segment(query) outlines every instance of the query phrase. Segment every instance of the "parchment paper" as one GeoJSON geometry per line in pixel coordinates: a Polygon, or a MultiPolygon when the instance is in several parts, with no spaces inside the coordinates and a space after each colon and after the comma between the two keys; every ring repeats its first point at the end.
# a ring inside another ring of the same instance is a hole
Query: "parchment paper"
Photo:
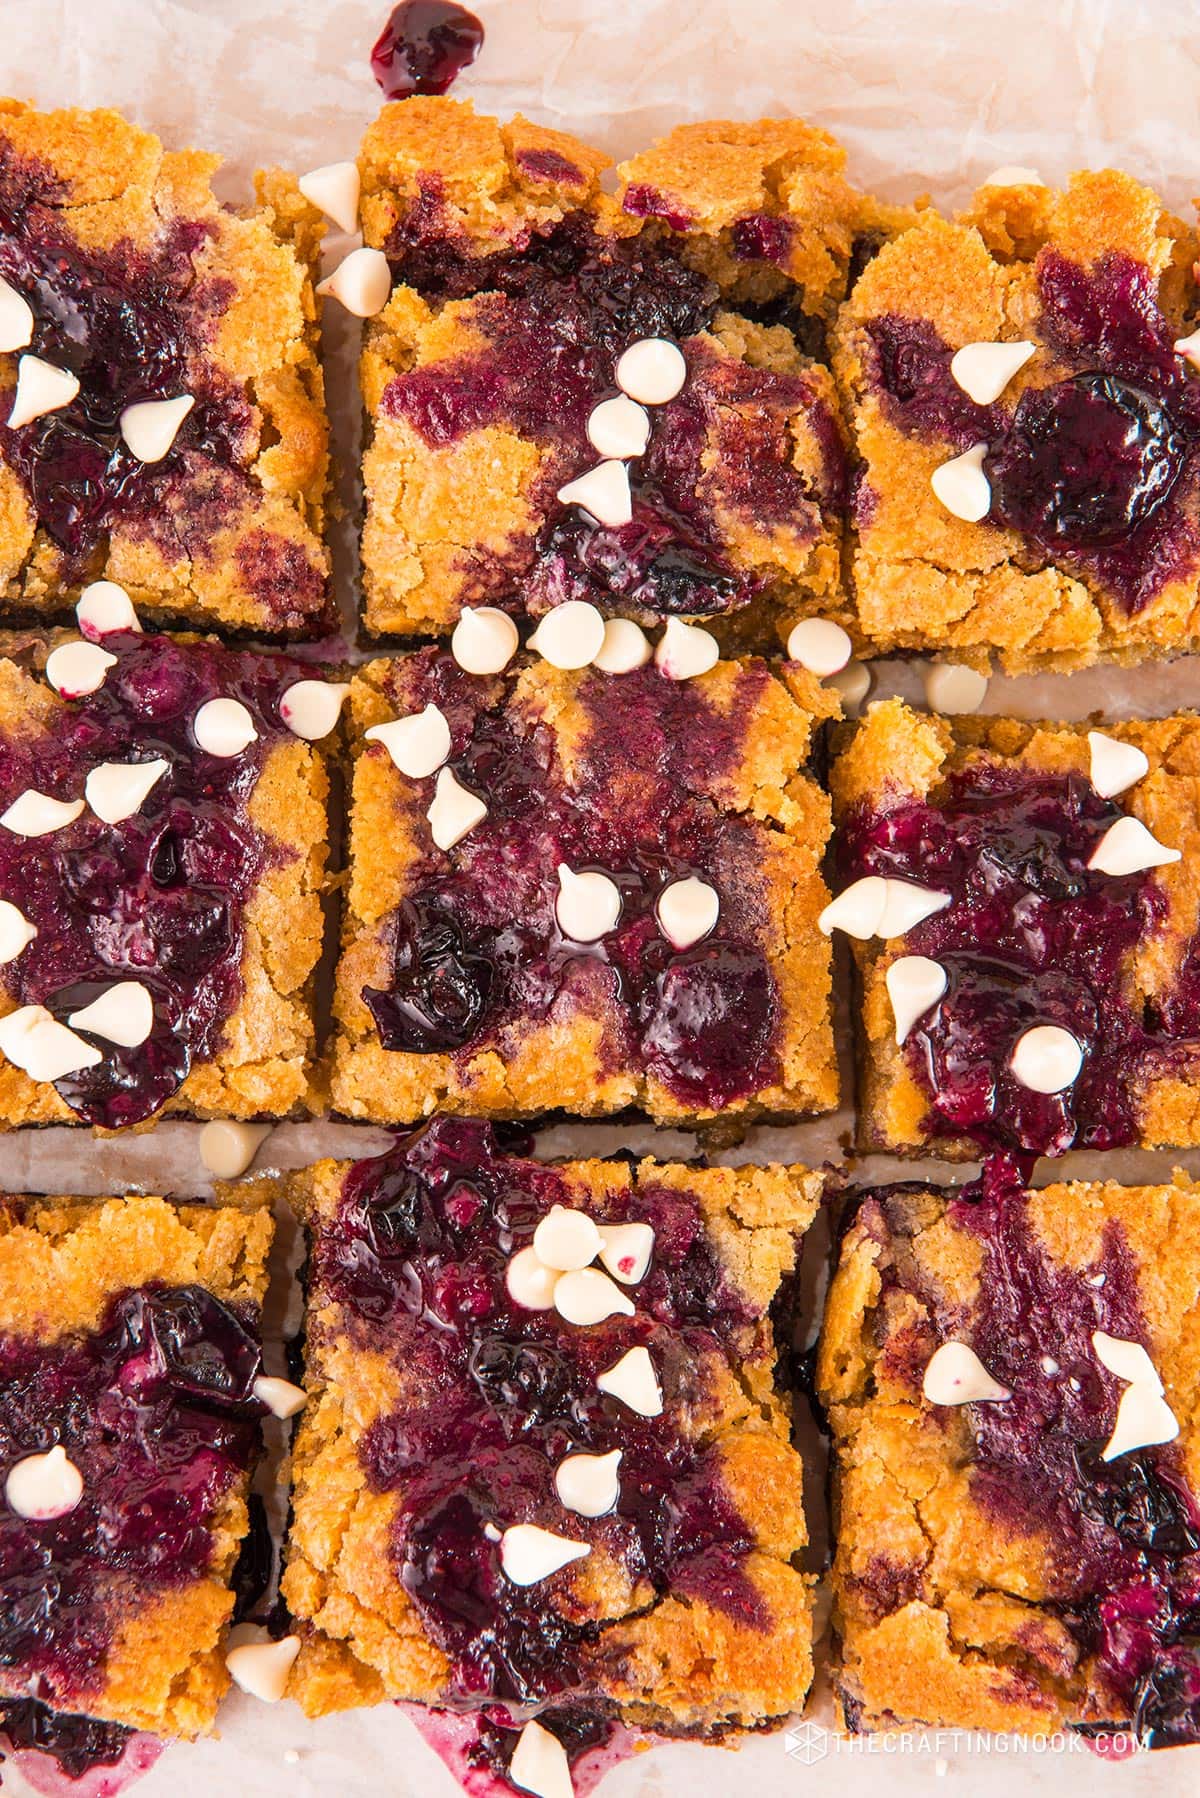
{"type": "MultiPolygon", "coordinates": [[[[515,110],[580,133],[621,157],[680,119],[798,113],[834,132],[850,149],[852,177],[897,200],[923,193],[955,205],[997,164],[1032,164],[1054,181],[1078,166],[1115,163],[1150,181],[1186,216],[1200,185],[1200,61],[1196,6],[1181,0],[693,0],[475,0],[488,40],[456,91],[503,115],[515,110]]],[[[117,105],[176,147],[191,143],[226,155],[219,188],[230,201],[247,197],[253,168],[272,161],[300,169],[351,156],[379,100],[366,59],[389,6],[381,0],[3,0],[0,90],[47,105],[117,105]]],[[[910,1798],[949,1778],[956,1793],[1001,1798],[1014,1784],[1071,1798],[1161,1798],[1197,1787],[1200,1749],[1104,1764],[1078,1742],[1056,1753],[986,1747],[960,1736],[836,1746],[819,1728],[800,1740],[778,1731],[728,1754],[676,1744],[618,1766],[601,1785],[601,1798],[678,1798],[698,1792],[776,1798],[804,1790],[855,1798],[880,1790],[910,1798]]],[[[457,1787],[403,1716],[388,1706],[307,1725],[293,1704],[267,1707],[233,1694],[222,1714],[220,1739],[170,1750],[135,1790],[146,1798],[201,1798],[224,1793],[452,1798],[457,1787]]],[[[207,1193],[193,1125],[175,1124],[120,1143],[96,1143],[83,1131],[32,1132],[0,1138],[0,1181],[6,1190],[207,1193]]],[[[1152,715],[1197,702],[1199,662],[1187,659],[1163,669],[993,681],[985,709],[1028,716],[1152,715]]],[[[357,418],[353,326],[342,317],[327,323],[327,373],[343,497],[353,512],[357,418]]],[[[379,1132],[314,1123],[276,1128],[260,1152],[254,1171],[301,1165],[321,1154],[374,1153],[379,1132]]],[[[807,1128],[759,1131],[722,1159],[836,1159],[850,1123],[846,1113],[807,1128]]],[[[596,1125],[545,1132],[543,1151],[601,1153],[621,1146],[687,1157],[697,1146],[685,1133],[596,1125]]],[[[1127,1153],[1104,1162],[1121,1177],[1164,1177],[1178,1163],[1200,1173],[1200,1157],[1127,1153]]],[[[878,664],[875,691],[921,696],[919,667],[878,664]]],[[[353,613],[355,568],[348,522],[334,544],[342,606],[353,613]]],[[[271,1320],[277,1330],[294,1304],[282,1282],[272,1296],[271,1320]]],[[[889,1176],[898,1166],[879,1157],[853,1171],[856,1180],[889,1176]]],[[[1096,1157],[1068,1157],[1066,1172],[1091,1173],[1096,1157]]],[[[816,1309],[820,1269],[810,1263],[806,1284],[816,1309]]],[[[809,1716],[829,1722],[828,1700],[819,1695],[809,1716]]]]}

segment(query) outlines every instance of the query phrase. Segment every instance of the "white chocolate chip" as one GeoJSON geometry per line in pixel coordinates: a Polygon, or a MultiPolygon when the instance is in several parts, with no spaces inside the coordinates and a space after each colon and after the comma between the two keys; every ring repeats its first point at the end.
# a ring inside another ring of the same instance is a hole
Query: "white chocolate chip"
{"type": "Polygon", "coordinates": [[[664,1407],[660,1384],[649,1352],[643,1345],[629,1349],[614,1365],[597,1376],[596,1384],[600,1391],[617,1399],[638,1415],[648,1418],[660,1416],[664,1407]]]}
{"type": "Polygon", "coordinates": [[[154,787],[169,769],[170,763],[161,757],[143,763],[103,763],[92,769],[85,778],[85,794],[87,803],[96,816],[109,825],[120,823],[138,812],[154,787]]]}
{"type": "Polygon", "coordinates": [[[608,1275],[593,1267],[561,1273],[554,1290],[554,1307],[568,1323],[583,1327],[600,1323],[614,1315],[634,1316],[635,1307],[608,1275]]]}
{"type": "Polygon", "coordinates": [[[560,1501],[566,1509],[587,1518],[596,1518],[606,1515],[616,1507],[620,1496],[619,1467],[622,1457],[620,1449],[604,1454],[579,1453],[569,1456],[559,1463],[555,1473],[555,1489],[560,1501]]]}
{"type": "Polygon", "coordinates": [[[234,699],[222,697],[208,701],[200,707],[193,721],[192,728],[196,742],[203,751],[223,759],[229,759],[243,752],[259,736],[250,713],[243,703],[234,699]]]}
{"type": "Polygon", "coordinates": [[[40,837],[66,827],[82,814],[85,808],[84,800],[62,801],[28,788],[0,816],[0,824],[13,833],[26,838],[40,837]]]}
{"type": "Polygon", "coordinates": [[[276,1641],[267,1640],[244,1643],[227,1651],[224,1661],[232,1680],[242,1691],[264,1702],[275,1703],[283,1698],[289,1675],[300,1650],[300,1638],[291,1634],[276,1641]]]}
{"type": "Polygon", "coordinates": [[[1179,1433],[1178,1421],[1162,1393],[1149,1385],[1138,1382],[1127,1386],[1120,1399],[1113,1432],[1102,1453],[1102,1461],[1109,1462],[1140,1448],[1160,1445],[1175,1440],[1179,1433]]]}
{"type": "Polygon", "coordinates": [[[512,1301],[524,1309],[535,1311],[548,1311],[554,1307],[554,1292],[561,1270],[547,1266],[530,1246],[516,1253],[509,1261],[506,1272],[506,1288],[512,1301]]]}
{"type": "Polygon", "coordinates": [[[1054,1025],[1038,1025],[1023,1033],[1014,1046],[1010,1061],[1011,1069],[1018,1082],[1029,1090],[1048,1095],[1064,1091],[1077,1080],[1083,1064],[1083,1050],[1076,1038],[1064,1028],[1054,1025]]]}
{"type": "Polygon", "coordinates": [[[921,955],[899,957],[886,969],[885,982],[894,1013],[896,1044],[902,1045],[919,1019],[943,997],[949,980],[944,967],[936,961],[921,955]]]}
{"type": "Polygon", "coordinates": [[[862,662],[852,660],[841,670],[830,677],[829,683],[840,695],[845,715],[852,718],[857,717],[872,685],[872,674],[870,668],[862,662]]]}
{"type": "Polygon", "coordinates": [[[62,697],[72,700],[89,694],[103,685],[109,668],[115,665],[117,658],[97,644],[81,640],[74,640],[62,644],[52,650],[47,659],[45,669],[46,678],[62,697]]]}
{"type": "Polygon", "coordinates": [[[29,1005],[0,1017],[0,1052],[37,1082],[52,1082],[100,1063],[103,1058],[100,1052],[58,1021],[43,1006],[29,1005]]]}
{"type": "Polygon", "coordinates": [[[799,663],[813,674],[823,678],[834,675],[843,669],[849,661],[852,653],[852,642],[846,631],[834,621],[821,618],[809,618],[800,621],[793,627],[788,637],[787,652],[789,659],[799,663]]]}
{"type": "Polygon", "coordinates": [[[7,423],[9,429],[18,428],[50,412],[59,410],[71,404],[79,393],[79,380],[70,371],[59,368],[30,353],[19,357],[17,386],[7,423]]]}
{"type": "Polygon", "coordinates": [[[288,1419],[298,1414],[307,1404],[307,1394],[303,1388],[281,1377],[261,1375],[255,1379],[252,1386],[252,1394],[277,1418],[288,1419]]]}
{"type": "Polygon", "coordinates": [[[593,1219],[580,1210],[554,1205],[537,1226],[532,1241],[534,1252],[547,1268],[563,1272],[586,1268],[596,1259],[602,1246],[600,1233],[593,1219]]]}
{"type": "Polygon", "coordinates": [[[972,342],[959,349],[951,359],[950,374],[957,384],[976,404],[986,406],[996,401],[1012,379],[1036,352],[1037,345],[1029,339],[1005,342],[972,342]]]}
{"type": "Polygon", "coordinates": [[[1005,165],[996,169],[980,183],[980,187],[1008,187],[1027,186],[1042,187],[1046,185],[1036,168],[1017,165],[1005,165]]]}
{"type": "Polygon", "coordinates": [[[1128,1339],[1119,1338],[1100,1330],[1092,1332],[1091,1341],[1096,1357],[1106,1369],[1128,1384],[1144,1384],[1160,1395],[1163,1390],[1162,1381],[1146,1349],[1141,1343],[1128,1339]]]}
{"type": "Polygon", "coordinates": [[[1060,1364],[1052,1357],[1048,1355],[1042,1355],[1039,1364],[1043,1372],[1048,1376],[1056,1375],[1060,1370],[1060,1364]]]}
{"type": "Polygon", "coordinates": [[[300,176],[297,184],[302,195],[344,232],[353,232],[357,229],[360,194],[360,177],[356,162],[343,161],[316,168],[300,176]]]}
{"type": "Polygon", "coordinates": [[[280,715],[284,724],[297,737],[310,742],[321,740],[329,735],[336,726],[350,689],[347,683],[305,679],[292,684],[285,690],[280,699],[280,715]]]}
{"type": "Polygon", "coordinates": [[[1090,870],[1118,877],[1177,862],[1181,859],[1181,852],[1160,843],[1140,820],[1132,816],[1124,816],[1116,821],[1105,833],[1096,846],[1087,864],[1090,870]]]}
{"type": "Polygon", "coordinates": [[[195,404],[194,396],[186,393],[169,399],[141,401],[127,407],[121,412],[119,423],[122,438],[133,456],[142,463],[153,464],[163,459],[172,448],[179,430],[195,404]]]}
{"type": "Polygon", "coordinates": [[[867,940],[879,934],[887,900],[887,882],[882,876],[868,875],[858,879],[833,898],[818,917],[818,928],[828,936],[837,928],[857,940],[867,940]]]}
{"type": "Polygon", "coordinates": [[[1095,790],[1101,797],[1112,798],[1125,791],[1145,777],[1149,770],[1149,761],[1143,751],[1134,745],[1110,737],[1092,729],[1087,736],[1090,752],[1090,779],[1095,790]]]}
{"type": "Polygon", "coordinates": [[[67,1023],[73,1029],[82,1030],[123,1047],[138,1047],[147,1040],[153,1030],[154,1018],[152,995],[143,983],[133,980],[117,982],[85,1007],[68,1015],[67,1023]]]}
{"type": "Polygon", "coordinates": [[[926,702],[932,710],[948,715],[965,715],[977,712],[985,699],[989,684],[987,676],[969,666],[951,663],[935,662],[926,668],[923,681],[926,702]]]}
{"type": "Polygon", "coordinates": [[[34,314],[25,297],[6,280],[0,278],[0,352],[9,353],[22,349],[31,342],[35,321],[34,314]]]}
{"type": "Polygon", "coordinates": [[[991,488],[982,466],[988,451],[988,445],[980,442],[958,456],[938,465],[931,477],[931,486],[935,496],[947,511],[964,522],[977,523],[987,516],[991,505],[991,488]]]}
{"type": "Polygon", "coordinates": [[[603,1266],[622,1284],[631,1285],[639,1283],[645,1276],[654,1247],[655,1233],[651,1226],[642,1222],[600,1225],[601,1246],[599,1254],[603,1266]]]}
{"type": "Polygon", "coordinates": [[[616,675],[632,672],[648,663],[653,652],[646,634],[636,622],[622,618],[611,618],[605,621],[603,639],[599,649],[592,659],[593,666],[603,672],[616,675]]]}
{"type": "Polygon", "coordinates": [[[566,1749],[560,1741],[534,1719],[525,1724],[511,1756],[507,1777],[509,1782],[519,1790],[532,1794],[534,1798],[574,1798],[574,1788],[566,1749]]]}
{"type": "Polygon", "coordinates": [[[645,452],[650,436],[650,417],[644,408],[623,393],[600,402],[589,415],[586,428],[589,443],[601,457],[623,459],[640,457],[645,452]]]}
{"type": "Polygon", "coordinates": [[[706,630],[673,617],[668,622],[654,653],[655,664],[661,673],[669,679],[680,681],[701,676],[713,668],[719,660],[720,648],[715,638],[706,630]]]}
{"type": "Polygon", "coordinates": [[[617,385],[631,398],[645,405],[664,405],[677,396],[687,379],[687,365],[682,352],[676,343],[664,338],[650,338],[637,341],[624,351],[617,363],[616,372],[617,385]]]}
{"type": "Polygon", "coordinates": [[[270,1126],[247,1123],[235,1120],[218,1119],[207,1123],[200,1133],[199,1148],[202,1163],[216,1180],[231,1180],[239,1178],[251,1165],[262,1143],[270,1133],[270,1126]]]}
{"type": "Polygon", "coordinates": [[[500,672],[508,665],[519,646],[519,633],[511,617],[494,607],[463,608],[451,638],[451,652],[455,660],[464,671],[473,675],[488,675],[500,672]]]}
{"type": "Polygon", "coordinates": [[[1175,353],[1190,361],[1195,367],[1200,367],[1200,328],[1189,335],[1174,342],[1173,346],[1175,353]]]}
{"type": "Polygon", "coordinates": [[[561,670],[577,670],[587,666],[600,651],[604,640],[604,618],[596,607],[585,601],[569,601],[554,608],[544,616],[529,640],[529,646],[553,666],[561,670]]]}
{"type": "Polygon", "coordinates": [[[451,751],[451,731],[445,716],[436,704],[428,703],[421,712],[370,727],[365,733],[366,739],[381,742],[395,767],[408,778],[417,779],[430,777],[443,765],[451,751]]]}
{"type": "Polygon", "coordinates": [[[19,909],[8,901],[0,900],[0,965],[6,965],[15,960],[38,934],[37,930],[19,909]]]}
{"type": "Polygon", "coordinates": [[[663,934],[676,950],[683,950],[705,937],[715,928],[720,912],[720,901],[717,890],[693,875],[671,883],[660,892],[655,907],[656,916],[663,934]]]}
{"type": "Polygon", "coordinates": [[[501,1536],[500,1547],[501,1564],[505,1574],[513,1583],[523,1587],[536,1584],[590,1553],[590,1545],[529,1524],[519,1524],[506,1529],[501,1536]]]}
{"type": "Polygon", "coordinates": [[[376,315],[387,305],[391,292],[391,271],[386,257],[381,251],[364,246],[352,250],[332,273],[316,286],[317,295],[334,297],[351,315],[364,319],[376,315]]]}
{"type": "Polygon", "coordinates": [[[941,1406],[956,1406],[973,1402],[1002,1402],[1012,1398],[1011,1391],[996,1381],[969,1346],[956,1340],[941,1344],[925,1368],[922,1390],[929,1403],[941,1406]]]}
{"type": "Polygon", "coordinates": [[[487,816],[487,807],[483,800],[463,786],[448,767],[442,767],[438,774],[434,798],[426,812],[434,843],[441,850],[448,851],[467,836],[487,816]]]}
{"type": "Polygon", "coordinates": [[[622,904],[620,890],[612,880],[603,873],[591,871],[576,873],[565,864],[559,864],[558,871],[559,889],[555,903],[555,914],[559,929],[567,940],[583,943],[597,942],[614,928],[620,916],[622,904]]]}
{"type": "Polygon", "coordinates": [[[557,497],[562,504],[579,506],[600,525],[609,528],[620,528],[630,523],[632,516],[632,497],[627,466],[623,461],[610,459],[601,462],[558,490],[557,497]]]}
{"type": "Polygon", "coordinates": [[[893,938],[903,936],[927,918],[942,910],[951,903],[951,894],[942,891],[928,888],[920,884],[897,878],[888,878],[885,882],[885,903],[878,933],[883,938],[893,938]]]}
{"type": "Polygon", "coordinates": [[[111,633],[123,631],[141,633],[142,627],[126,590],[116,582],[101,580],[89,584],[82,592],[76,608],[77,621],[85,637],[92,641],[111,633]]]}
{"type": "Polygon", "coordinates": [[[20,1517],[35,1522],[50,1521],[70,1513],[80,1501],[84,1488],[82,1475],[60,1444],[47,1451],[18,1460],[10,1469],[5,1483],[5,1499],[10,1509],[20,1517]]]}

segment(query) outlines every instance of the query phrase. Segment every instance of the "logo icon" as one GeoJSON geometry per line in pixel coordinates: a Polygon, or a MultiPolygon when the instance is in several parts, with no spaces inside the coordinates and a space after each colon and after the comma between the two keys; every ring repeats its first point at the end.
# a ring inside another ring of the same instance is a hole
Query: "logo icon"
{"type": "Polygon", "coordinates": [[[828,1755],[830,1744],[829,1730],[816,1722],[807,1721],[788,1731],[785,1740],[785,1750],[789,1757],[807,1768],[819,1763],[828,1755]]]}

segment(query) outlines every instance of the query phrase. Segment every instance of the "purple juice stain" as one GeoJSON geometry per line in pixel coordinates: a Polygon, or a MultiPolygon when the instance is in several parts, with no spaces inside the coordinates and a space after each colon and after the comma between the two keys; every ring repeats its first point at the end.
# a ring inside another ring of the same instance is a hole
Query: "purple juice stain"
{"type": "MultiPolygon", "coordinates": [[[[132,1589],[143,1596],[181,1588],[206,1574],[212,1553],[211,1518],[220,1500],[252,1463],[263,1411],[251,1388],[261,1368],[256,1311],[228,1307],[202,1287],[153,1284],[114,1297],[96,1331],[46,1343],[0,1336],[0,1482],[17,1461],[60,1444],[83,1475],[83,1495],[73,1511],[50,1522],[32,1522],[0,1507],[0,1582],[6,1597],[0,1616],[0,1666],[34,1685],[45,1705],[76,1713],[103,1689],[105,1657],[132,1589]]],[[[85,1718],[47,1719],[7,1702],[2,1729],[37,1738],[19,1743],[63,1756],[109,1755],[118,1738],[85,1718]]]]}
{"type": "Polygon", "coordinates": [[[521,1521],[561,1530],[562,1510],[553,1485],[553,1470],[566,1453],[622,1451],[621,1496],[614,1513],[588,1524],[588,1536],[659,1594],[670,1589],[719,1607],[753,1628],[771,1626],[743,1568],[753,1539],[722,1483],[717,1452],[674,1431],[669,1414],[705,1403],[702,1369],[705,1356],[746,1354],[757,1321],[727,1283],[692,1194],[649,1184],[607,1200],[607,1222],[644,1221],[656,1231],[652,1263],[636,1290],[637,1313],[578,1332],[554,1313],[525,1311],[507,1295],[506,1266],[553,1204],[572,1205],[575,1191],[556,1168],[526,1159],[527,1139],[515,1138],[508,1154],[488,1123],[444,1118],[398,1141],[388,1154],[350,1169],[337,1213],[315,1236],[311,1267],[319,1292],[342,1307],[342,1327],[404,1367],[413,1403],[378,1419],[359,1449],[372,1489],[400,1493],[391,1546],[393,1572],[421,1612],[424,1628],[452,1662],[451,1686],[462,1705],[576,1703],[589,1697],[588,1667],[603,1637],[599,1624],[562,1616],[555,1604],[559,1579],[522,1589],[503,1577],[496,1545],[484,1531],[521,1521]],[[596,1376],[638,1344],[649,1348],[665,1393],[667,1416],[643,1419],[597,1389],[596,1376]]]}
{"type": "Polygon", "coordinates": [[[634,1064],[690,1106],[720,1108],[777,1082],[781,1001],[765,948],[770,926],[759,877],[758,828],[749,818],[723,814],[695,789],[737,761],[744,725],[768,676],[763,663],[747,663],[739,675],[741,691],[727,713],[718,713],[691,684],[668,681],[652,665],[614,682],[596,674],[584,677],[577,694],[589,724],[567,783],[549,733],[498,706],[478,712],[470,681],[444,652],[429,651],[409,662],[412,708],[436,702],[450,719],[453,743],[449,765],[465,787],[486,797],[488,815],[454,851],[453,865],[432,851],[416,889],[391,919],[392,977],[388,986],[363,990],[384,1048],[417,1053],[475,1051],[513,1022],[536,1022],[578,1011],[618,1012],[619,1040],[603,1045],[614,1066],[634,1064]],[[559,863],[606,872],[620,888],[623,911],[615,929],[596,945],[565,940],[555,917],[559,863]],[[654,906],[664,887],[691,874],[710,882],[721,896],[721,915],[713,934],[687,950],[675,951],[658,927],[654,906]]]}
{"type": "Polygon", "coordinates": [[[486,36],[480,19],[453,0],[405,0],[393,10],[370,55],[372,74],[388,100],[400,100],[415,95],[440,95],[446,93],[461,72],[475,60],[486,36]]]}
{"type": "Polygon", "coordinates": [[[263,870],[288,852],[250,822],[248,807],[267,754],[279,740],[292,741],[278,714],[280,697],[306,670],[281,657],[229,650],[210,643],[181,644],[164,635],[121,633],[103,639],[117,659],[98,691],[63,706],[48,734],[0,736],[0,811],[29,787],[67,801],[83,795],[86,774],[101,762],[164,759],[170,765],[135,815],[111,827],[87,810],[66,828],[29,840],[0,829],[0,890],[39,932],[5,973],[17,1005],[44,1005],[62,1020],[119,980],[140,980],[153,996],[154,1027],[145,1044],[129,1049],[95,1038],[104,1060],[54,1084],[79,1119],[114,1129],[142,1122],[171,1100],[193,1067],[218,1053],[226,1023],[241,1000],[245,910],[263,870]],[[218,758],[198,749],[190,723],[203,703],[217,697],[235,697],[249,709],[259,740],[237,757],[218,758]]]}
{"type": "Polygon", "coordinates": [[[1014,408],[976,406],[957,386],[949,372],[952,352],[928,321],[887,314],[869,322],[871,373],[892,423],[910,436],[941,438],[960,451],[980,441],[989,445],[984,467],[992,489],[991,521],[1021,533],[1034,566],[1059,561],[1109,590],[1129,615],[1136,615],[1171,581],[1188,577],[1200,562],[1200,528],[1197,517],[1200,387],[1172,347],[1176,333],[1158,306],[1156,276],[1144,265],[1113,251],[1088,271],[1048,249],[1037,260],[1041,338],[1069,375],[1049,386],[1026,389],[1014,408]]]}

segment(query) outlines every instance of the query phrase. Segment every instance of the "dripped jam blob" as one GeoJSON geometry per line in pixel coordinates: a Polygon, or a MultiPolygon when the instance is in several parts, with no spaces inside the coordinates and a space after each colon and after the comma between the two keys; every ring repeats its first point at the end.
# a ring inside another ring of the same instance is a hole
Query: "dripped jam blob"
{"type": "Polygon", "coordinates": [[[375,79],[388,100],[400,100],[416,94],[439,95],[446,93],[461,72],[475,60],[484,40],[484,26],[476,16],[453,0],[405,0],[393,10],[372,50],[370,62],[375,79]]]}

